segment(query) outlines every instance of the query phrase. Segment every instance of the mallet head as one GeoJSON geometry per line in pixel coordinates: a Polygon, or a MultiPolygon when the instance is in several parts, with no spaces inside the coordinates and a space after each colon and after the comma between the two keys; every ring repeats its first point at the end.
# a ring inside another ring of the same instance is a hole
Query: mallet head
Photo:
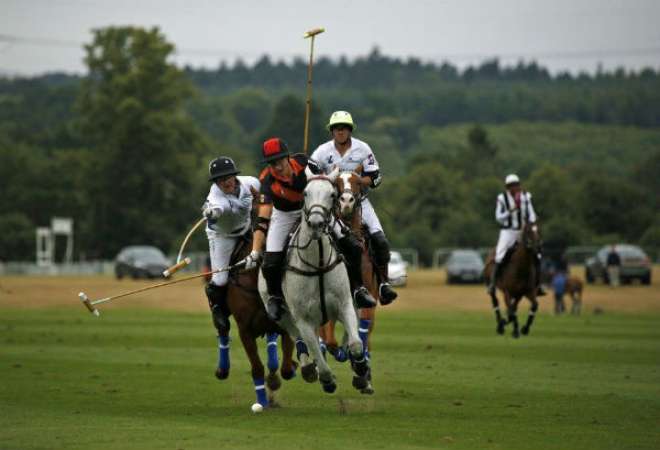
{"type": "Polygon", "coordinates": [[[303,37],[306,38],[312,37],[316,35],[324,32],[326,30],[323,28],[315,28],[317,29],[313,29],[306,32],[303,37]]]}
{"type": "Polygon", "coordinates": [[[80,299],[85,306],[89,311],[89,312],[98,317],[100,314],[98,310],[92,305],[90,300],[87,295],[83,292],[80,292],[78,295],[80,299]]]}
{"type": "Polygon", "coordinates": [[[185,267],[191,263],[191,258],[187,257],[183,259],[183,260],[176,264],[163,271],[163,277],[167,278],[179,270],[185,267]]]}

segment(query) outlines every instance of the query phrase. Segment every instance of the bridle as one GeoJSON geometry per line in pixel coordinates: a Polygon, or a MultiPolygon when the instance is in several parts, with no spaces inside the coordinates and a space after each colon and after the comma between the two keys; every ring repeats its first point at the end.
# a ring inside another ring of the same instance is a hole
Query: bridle
{"type": "MultiPolygon", "coordinates": [[[[303,210],[304,219],[307,225],[311,227],[311,223],[310,220],[313,215],[320,215],[323,220],[323,225],[322,229],[327,230],[329,226],[331,219],[332,209],[324,206],[324,205],[317,203],[309,206],[309,209],[304,205],[303,210]]],[[[320,180],[329,182],[332,186],[333,190],[336,188],[332,180],[328,177],[324,175],[318,175],[308,179],[308,183],[312,181],[320,180]]]]}
{"type": "Polygon", "coordinates": [[[360,176],[357,172],[353,171],[351,172],[344,172],[339,175],[338,179],[340,179],[343,181],[342,190],[339,195],[336,202],[336,208],[340,214],[340,204],[339,200],[341,196],[345,193],[349,194],[354,198],[354,202],[351,214],[349,216],[355,213],[355,212],[360,205],[363,197],[362,191],[358,189],[357,192],[353,190],[350,182],[341,175],[347,174],[352,175],[358,177],[360,176]]]}

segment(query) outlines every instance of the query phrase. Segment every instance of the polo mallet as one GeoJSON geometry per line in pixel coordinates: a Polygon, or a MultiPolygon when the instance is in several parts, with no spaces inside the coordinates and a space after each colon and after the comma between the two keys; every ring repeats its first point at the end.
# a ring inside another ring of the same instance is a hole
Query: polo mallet
{"type": "Polygon", "coordinates": [[[203,224],[206,220],[206,218],[202,218],[193,226],[184,239],[181,245],[175,264],[163,271],[163,276],[166,278],[170,276],[181,269],[185,267],[191,263],[191,259],[187,257],[182,260],[182,254],[188,241],[196,229],[203,224]]]}
{"type": "Polygon", "coordinates": [[[120,298],[132,295],[153,289],[170,285],[210,275],[221,272],[228,271],[239,268],[244,267],[245,263],[237,263],[237,264],[191,276],[172,281],[160,283],[135,290],[112,296],[94,300],[91,300],[84,292],[80,292],[78,295],[84,306],[94,315],[98,317],[101,314],[95,306],[96,305],[120,298]]]}
{"type": "Polygon", "coordinates": [[[308,151],[309,131],[309,127],[311,108],[312,86],[312,75],[313,57],[315,36],[325,31],[325,28],[317,28],[308,31],[303,35],[304,39],[311,38],[310,43],[310,54],[307,75],[307,88],[305,114],[304,143],[303,149],[305,156],[308,151]]]}

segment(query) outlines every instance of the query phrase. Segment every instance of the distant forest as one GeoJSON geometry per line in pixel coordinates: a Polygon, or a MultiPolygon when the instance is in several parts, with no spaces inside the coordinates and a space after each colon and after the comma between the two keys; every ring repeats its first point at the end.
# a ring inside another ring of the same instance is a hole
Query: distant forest
{"type": "MultiPolygon", "coordinates": [[[[368,141],[374,150],[384,172],[384,185],[371,195],[394,245],[420,249],[423,261],[429,262],[434,246],[492,246],[498,230],[493,218],[494,201],[506,173],[518,172],[533,196],[542,220],[546,245],[561,249],[569,245],[627,241],[660,248],[660,73],[657,69],[601,71],[594,74],[552,74],[532,61],[504,67],[495,59],[461,70],[449,63],[435,64],[412,58],[403,60],[387,57],[375,48],[369,55],[352,60],[319,58],[314,64],[311,149],[329,138],[324,125],[333,109],[350,110],[357,123],[355,136],[368,141]]],[[[284,138],[296,152],[302,150],[307,61],[274,62],[266,55],[253,65],[221,63],[216,71],[176,67],[167,62],[173,48],[158,31],[127,28],[101,30],[93,43],[100,60],[88,53],[89,77],[52,74],[37,77],[0,79],[0,260],[34,258],[34,226],[47,225],[52,215],[75,217],[78,256],[110,258],[125,244],[151,243],[173,252],[181,235],[197,216],[208,185],[204,175],[209,159],[224,153],[236,159],[244,173],[257,173],[260,142],[273,134],[284,138]],[[118,55],[111,50],[133,45],[126,35],[143,39],[143,47],[118,55]]],[[[205,244],[200,237],[195,244],[201,249],[205,244]]]]}

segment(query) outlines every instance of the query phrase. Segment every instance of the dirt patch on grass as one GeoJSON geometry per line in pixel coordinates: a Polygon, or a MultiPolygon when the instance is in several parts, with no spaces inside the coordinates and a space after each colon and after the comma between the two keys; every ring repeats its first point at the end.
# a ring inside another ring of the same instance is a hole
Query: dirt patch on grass
{"type": "MultiPolygon", "coordinates": [[[[157,283],[153,281],[116,280],[111,277],[96,276],[74,277],[48,277],[13,276],[0,278],[0,307],[23,308],[43,308],[79,305],[78,292],[83,291],[93,300],[148,286],[157,283]]],[[[443,270],[421,270],[409,272],[408,286],[398,289],[399,299],[387,308],[393,311],[408,310],[440,309],[474,311],[491,311],[490,301],[483,285],[447,285],[443,270]]],[[[652,286],[630,285],[614,289],[601,285],[585,285],[583,311],[590,314],[597,307],[605,311],[642,312],[660,312],[660,267],[655,266],[652,286]]],[[[153,290],[116,300],[100,306],[104,309],[131,307],[168,309],[193,312],[208,310],[202,282],[197,279],[153,290]]],[[[553,311],[553,294],[549,291],[549,295],[540,299],[542,312],[553,311]]],[[[567,305],[570,309],[570,300],[566,299],[567,305]]]]}

